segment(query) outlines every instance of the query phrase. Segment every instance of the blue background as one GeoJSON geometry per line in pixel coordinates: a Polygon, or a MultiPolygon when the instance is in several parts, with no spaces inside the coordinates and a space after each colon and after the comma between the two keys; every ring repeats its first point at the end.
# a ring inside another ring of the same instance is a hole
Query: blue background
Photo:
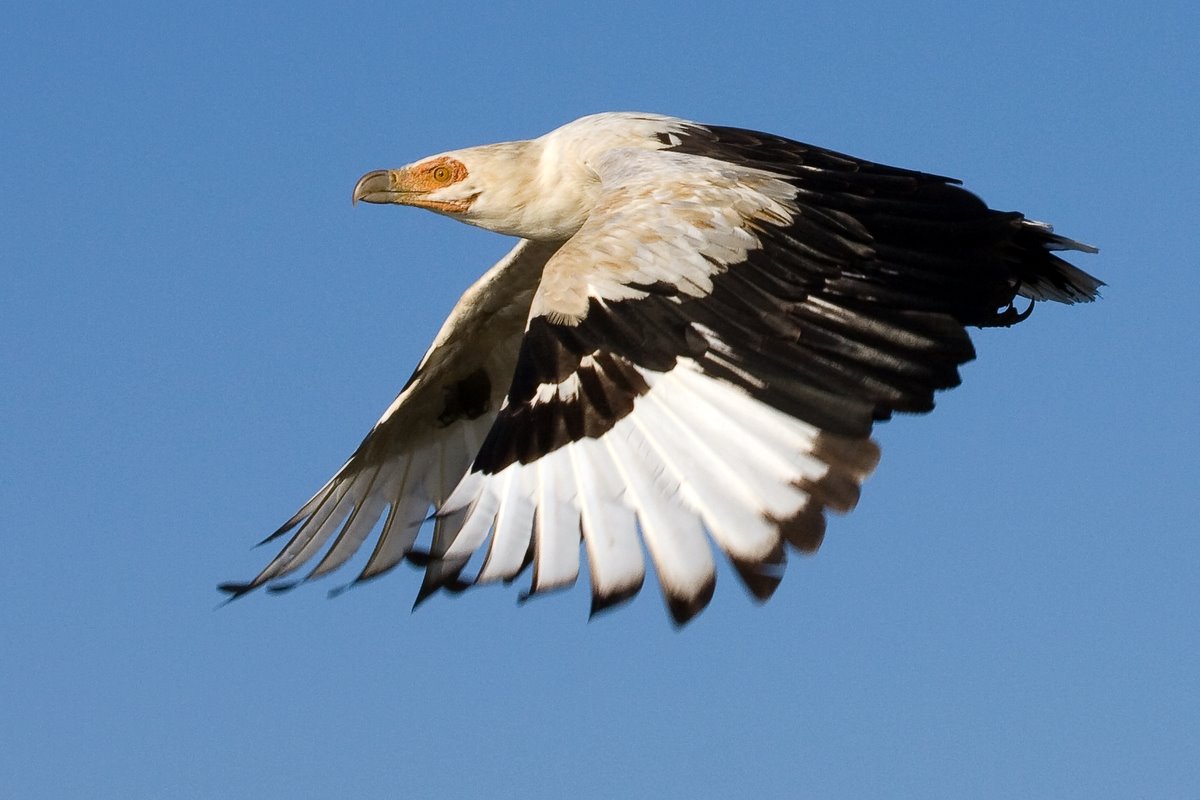
{"type": "Polygon", "coordinates": [[[1196,4],[1036,3],[534,3],[215,6],[117,3],[8,7],[0,33],[0,796],[13,798],[372,797],[1195,797],[1200,790],[1200,547],[1197,534],[1198,245],[1200,91],[1196,4]],[[885,456],[856,513],[835,520],[819,556],[794,560],[775,599],[757,609],[724,569],[713,605],[682,633],[674,632],[652,585],[626,608],[589,622],[584,587],[517,607],[515,587],[485,589],[408,611],[420,578],[410,567],[332,601],[320,585],[215,609],[217,581],[250,577],[270,553],[247,549],[325,481],[391,400],[460,292],[511,245],[504,238],[410,209],[349,205],[357,176],[450,148],[530,136],[599,110],[645,110],[772,131],[883,162],[957,176],[996,207],[1021,210],[1103,250],[1077,262],[1111,284],[1089,307],[1040,306],[1022,326],[975,335],[979,356],[930,418],[901,418],[878,428],[885,456]]]}

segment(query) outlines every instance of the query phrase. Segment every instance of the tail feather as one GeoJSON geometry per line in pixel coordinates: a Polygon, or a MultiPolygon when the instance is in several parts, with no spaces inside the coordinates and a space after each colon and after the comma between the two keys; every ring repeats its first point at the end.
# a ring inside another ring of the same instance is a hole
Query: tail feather
{"type": "Polygon", "coordinates": [[[1098,289],[1106,284],[1069,263],[1054,253],[1064,251],[1074,251],[1095,254],[1098,248],[1054,233],[1050,224],[1030,220],[1021,220],[1017,240],[1025,257],[1018,294],[1033,300],[1049,300],[1069,304],[1093,301],[1098,297],[1098,289]]]}

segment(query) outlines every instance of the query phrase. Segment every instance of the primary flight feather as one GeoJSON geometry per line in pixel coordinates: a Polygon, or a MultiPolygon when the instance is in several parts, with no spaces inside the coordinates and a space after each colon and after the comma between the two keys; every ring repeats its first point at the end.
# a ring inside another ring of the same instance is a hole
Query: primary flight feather
{"type": "Polygon", "coordinates": [[[291,535],[277,556],[252,580],[220,587],[235,597],[259,587],[287,588],[299,581],[283,580],[315,561],[305,579],[338,569],[376,532],[374,546],[357,580],[369,580],[408,558],[426,569],[417,602],[439,589],[512,579],[531,564],[533,593],[572,584],[579,573],[581,538],[590,572],[594,612],[633,596],[645,580],[644,544],[675,622],[685,623],[708,603],[716,581],[712,542],[726,555],[755,598],[769,598],[780,580],[788,546],[812,553],[824,538],[825,510],[848,512],[879,457],[870,427],[897,412],[928,412],[935,392],[959,384],[958,367],[975,354],[964,326],[1010,325],[1026,317],[1013,306],[1014,297],[1072,303],[1092,300],[1103,283],[1058,257],[1057,250],[1095,251],[1015,212],[994,211],[952,179],[876,164],[773,135],[642,113],[605,113],[582,118],[536,139],[457,150],[360,178],[353,199],[418,206],[521,240],[463,295],[405,387],[343,467],[267,541],[291,535]],[[433,511],[432,543],[417,549],[418,533],[433,511]],[[482,550],[482,566],[464,576],[469,559],[482,550]]]}

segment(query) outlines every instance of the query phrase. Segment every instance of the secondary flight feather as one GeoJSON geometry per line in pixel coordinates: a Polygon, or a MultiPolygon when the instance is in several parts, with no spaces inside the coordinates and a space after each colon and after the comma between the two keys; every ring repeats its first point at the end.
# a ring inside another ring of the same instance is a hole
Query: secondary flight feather
{"type": "Polygon", "coordinates": [[[1071,303],[1093,301],[1102,283],[1059,257],[1059,251],[1096,252],[1018,213],[993,210],[950,178],[876,164],[769,134],[641,113],[605,113],[582,118],[536,139],[457,150],[361,177],[353,199],[421,207],[521,240],[461,298],[404,389],[336,475],[266,541],[288,538],[277,556],[252,580],[220,587],[235,597],[262,586],[281,589],[335,571],[374,535],[372,550],[356,580],[372,579],[406,559],[425,567],[418,602],[438,590],[513,579],[532,565],[532,593],[572,585],[585,552],[595,611],[629,599],[644,583],[647,552],[673,618],[682,625],[710,602],[715,582],[714,545],[732,564],[754,598],[769,598],[780,581],[788,549],[815,552],[825,533],[825,511],[849,512],[879,457],[870,428],[896,412],[929,412],[935,392],[959,384],[959,366],[975,355],[965,327],[1010,325],[1022,320],[1015,297],[1071,303]],[[418,548],[418,534],[433,513],[432,539],[418,548]]]}

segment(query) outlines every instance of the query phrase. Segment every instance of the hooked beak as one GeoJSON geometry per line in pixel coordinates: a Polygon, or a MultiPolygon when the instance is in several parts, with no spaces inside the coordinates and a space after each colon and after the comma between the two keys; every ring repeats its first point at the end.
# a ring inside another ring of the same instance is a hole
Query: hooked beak
{"type": "Polygon", "coordinates": [[[403,170],[375,170],[362,176],[355,185],[352,198],[352,203],[356,203],[361,200],[365,202],[382,204],[391,203],[404,203],[406,196],[410,196],[415,193],[403,189],[403,170]]]}

